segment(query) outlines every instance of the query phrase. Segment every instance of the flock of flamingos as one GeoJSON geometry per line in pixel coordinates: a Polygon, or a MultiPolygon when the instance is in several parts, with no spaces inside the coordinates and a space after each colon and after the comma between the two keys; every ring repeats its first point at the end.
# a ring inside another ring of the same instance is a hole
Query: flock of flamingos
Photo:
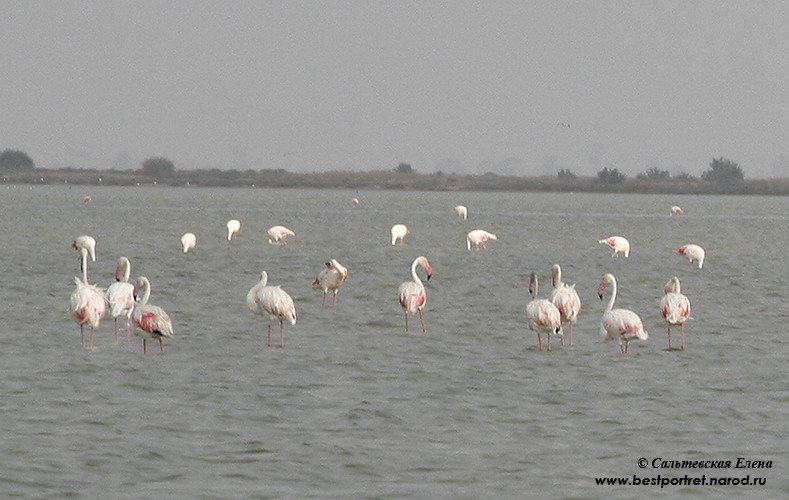
{"type": "MultiPolygon", "coordinates": [[[[161,352],[165,352],[163,338],[174,337],[171,318],[162,308],[149,303],[151,286],[147,277],[139,277],[133,283],[129,281],[131,268],[128,258],[119,257],[115,273],[116,281],[105,290],[87,282],[88,259],[95,262],[96,240],[84,234],[73,241],[72,247],[80,253],[82,277],[74,277],[76,287],[70,297],[68,312],[80,327],[82,347],[86,348],[84,332],[85,324],[91,329],[88,347],[92,349],[95,330],[108,311],[113,319],[116,342],[119,335],[119,318],[125,318],[126,334],[129,340],[133,333],[142,338],[143,354],[147,353],[147,340],[158,340],[161,352]]],[[[560,265],[556,264],[551,268],[552,288],[549,300],[537,298],[538,282],[536,273],[531,273],[528,291],[532,298],[525,310],[529,328],[536,333],[539,351],[543,349],[543,333],[546,338],[546,349],[551,351],[551,335],[558,335],[562,345],[566,345],[562,324],[569,324],[569,345],[573,346],[573,328],[581,308],[581,302],[574,285],[564,284],[560,265]]],[[[601,320],[600,333],[605,340],[619,340],[621,354],[627,354],[630,340],[646,340],[648,335],[639,316],[631,310],[614,307],[618,284],[612,274],[605,274],[597,289],[600,299],[610,289],[610,297],[601,320]]],[[[267,285],[269,275],[263,270],[258,283],[248,291],[246,301],[250,311],[280,322],[280,346],[284,346],[284,322],[296,325],[297,317],[293,298],[278,286],[267,285]]],[[[420,267],[429,281],[432,274],[431,264],[425,256],[419,256],[410,265],[411,280],[402,283],[398,289],[399,302],[404,312],[405,330],[409,331],[408,316],[418,315],[422,333],[426,333],[423,312],[427,297],[425,287],[417,271],[420,267]]],[[[665,286],[660,308],[667,328],[668,348],[672,350],[671,327],[680,327],[680,349],[685,350],[685,322],[690,318],[691,308],[689,298],[682,293],[679,279],[673,276],[665,286]]],[[[318,274],[312,285],[323,292],[322,306],[326,305],[327,294],[332,293],[332,306],[336,305],[338,291],[348,277],[348,269],[332,258],[318,274]]],[[[487,240],[497,240],[496,235],[480,228],[467,233],[467,249],[485,249],[487,240]]],[[[598,240],[613,250],[612,257],[629,257],[630,242],[619,235],[598,240]]],[[[687,244],[674,251],[686,257],[690,263],[702,268],[705,255],[704,248],[694,244],[687,244]]],[[[296,234],[285,226],[274,226],[267,231],[269,244],[285,245],[287,237],[296,234]]],[[[391,229],[391,245],[401,244],[410,231],[405,224],[396,224],[391,229]]],[[[184,254],[196,247],[197,237],[192,233],[185,233],[181,238],[184,254]]],[[[227,239],[235,239],[241,228],[241,222],[234,219],[227,222],[227,239]]],[[[464,205],[453,207],[453,213],[466,219],[469,213],[464,205]]],[[[267,331],[267,345],[271,347],[272,325],[269,321],[267,331]]],[[[673,205],[671,215],[683,214],[683,209],[673,205]]],[[[359,202],[355,197],[351,203],[356,207],[359,202]]]]}

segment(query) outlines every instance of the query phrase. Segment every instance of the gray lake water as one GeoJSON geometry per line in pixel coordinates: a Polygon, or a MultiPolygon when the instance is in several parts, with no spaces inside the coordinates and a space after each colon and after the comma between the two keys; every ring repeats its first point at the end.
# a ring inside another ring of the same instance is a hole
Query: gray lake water
{"type": "Polygon", "coordinates": [[[784,498],[789,495],[787,356],[787,258],[789,206],[788,198],[563,194],[86,187],[0,186],[1,337],[0,362],[0,490],[5,498],[608,498],[723,497],[784,498]],[[83,233],[97,238],[97,261],[89,265],[89,281],[105,287],[111,283],[117,257],[130,257],[133,276],[147,275],[152,284],[152,302],[169,311],[176,331],[162,355],[154,343],[144,357],[140,340],[114,342],[111,319],[103,319],[92,351],[80,348],[79,328],[65,311],[80,264],[70,242],[83,233]],[[575,328],[576,347],[539,351],[524,318],[529,272],[538,272],[543,299],[549,295],[551,264],[562,264],[566,283],[576,283],[584,308],[575,328]],[[265,347],[266,319],[247,310],[245,297],[263,269],[296,300],[298,324],[286,326],[286,347],[265,347]],[[651,338],[632,342],[627,357],[598,334],[605,303],[596,296],[597,284],[607,271],[619,279],[618,305],[641,315],[651,338]],[[418,255],[428,256],[435,272],[427,286],[426,335],[406,334],[395,292],[418,255]],[[675,274],[693,304],[686,351],[668,351],[658,306],[664,283],[675,274]],[[634,477],[766,477],[765,485],[601,486],[594,478],[634,477]],[[321,294],[309,284],[329,258],[336,258],[351,271],[334,308],[320,308],[321,294]],[[732,461],[732,468],[661,468],[655,459],[732,461]],[[692,267],[672,249],[693,242],[708,249],[703,270],[692,267]],[[464,234],[479,227],[498,234],[485,251],[466,251],[464,234]],[[599,238],[622,235],[632,242],[630,258],[613,258],[599,238]],[[265,230],[279,223],[296,231],[286,247],[267,244],[265,230]],[[402,246],[390,245],[389,227],[405,222],[412,231],[402,246]],[[198,234],[195,253],[183,255],[178,239],[186,231],[198,234]],[[228,243],[224,223],[232,217],[243,221],[240,237],[228,243]],[[734,469],[739,458],[772,462],[772,469],[734,469]],[[468,221],[450,213],[457,203],[469,206],[468,221]],[[669,217],[670,205],[683,206],[685,215],[669,217]]]}

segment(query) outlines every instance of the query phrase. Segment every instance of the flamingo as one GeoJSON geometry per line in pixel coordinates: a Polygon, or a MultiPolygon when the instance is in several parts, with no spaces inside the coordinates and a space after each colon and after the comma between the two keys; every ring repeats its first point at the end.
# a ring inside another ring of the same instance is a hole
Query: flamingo
{"type": "Polygon", "coordinates": [[[354,197],[351,201],[352,202],[352,206],[355,207],[359,205],[359,203],[360,203],[358,198],[354,197]]]}
{"type": "Polygon", "coordinates": [[[226,223],[228,235],[227,237],[228,241],[235,239],[238,235],[240,231],[241,227],[241,222],[236,219],[231,219],[226,223]]]}
{"type": "MultiPolygon", "coordinates": [[[[558,309],[561,315],[562,323],[570,323],[570,346],[574,346],[574,325],[578,315],[582,310],[580,298],[575,288],[575,285],[568,285],[562,281],[562,272],[560,264],[554,264],[551,269],[553,290],[551,296],[551,301],[558,309]]],[[[562,345],[564,345],[564,338],[562,335],[561,340],[562,345]]]]}
{"type": "Polygon", "coordinates": [[[432,275],[432,267],[427,258],[423,256],[418,256],[412,263],[410,268],[412,280],[404,282],[399,286],[398,292],[399,302],[405,313],[405,331],[408,332],[408,316],[418,312],[420,320],[422,333],[426,333],[422,310],[426,302],[426,290],[417,272],[417,267],[422,267],[426,274],[426,279],[429,280],[432,275]]]}
{"type": "Polygon", "coordinates": [[[698,263],[698,268],[701,269],[705,258],[705,250],[701,246],[694,244],[687,244],[674,250],[675,253],[685,256],[688,260],[691,267],[694,261],[698,263]]]}
{"type": "Polygon", "coordinates": [[[670,215],[676,215],[683,214],[684,212],[684,210],[680,207],[675,205],[670,207],[670,215]]]}
{"type": "Polygon", "coordinates": [[[270,244],[285,245],[288,243],[284,240],[286,236],[295,236],[295,232],[281,225],[277,225],[272,227],[267,230],[268,241],[270,244]]]}
{"type": "Polygon", "coordinates": [[[92,202],[92,200],[91,196],[87,195],[85,197],[84,195],[83,202],[84,204],[88,204],[92,202]]]}
{"type": "Polygon", "coordinates": [[[664,288],[664,295],[661,299],[660,304],[661,314],[665,321],[667,326],[668,349],[672,349],[671,336],[671,327],[680,325],[681,342],[680,349],[685,350],[685,339],[684,324],[690,318],[691,307],[689,298],[681,293],[681,288],[679,279],[674,275],[667,283],[664,288]]]}
{"type": "Polygon", "coordinates": [[[406,235],[410,234],[410,231],[405,224],[394,224],[391,229],[391,241],[392,245],[402,244],[406,235]]]}
{"type": "MultiPolygon", "coordinates": [[[[279,320],[280,324],[280,346],[284,347],[284,321],[287,320],[294,326],[297,320],[295,304],[291,296],[279,286],[267,286],[268,276],[267,271],[262,271],[260,282],[251,288],[246,297],[247,305],[252,312],[262,315],[269,315],[271,320],[279,320]]],[[[269,323],[267,330],[267,345],[271,348],[271,323],[269,323]]]]}
{"type": "Polygon", "coordinates": [[[598,241],[599,243],[604,244],[608,246],[614,250],[612,257],[617,257],[619,253],[623,254],[625,258],[629,257],[630,246],[630,242],[626,238],[619,236],[610,236],[612,237],[605,238],[598,241]]]}
{"type": "Polygon", "coordinates": [[[133,321],[136,328],[135,335],[142,337],[143,349],[145,355],[147,351],[146,339],[158,339],[160,346],[160,352],[164,353],[164,348],[163,337],[172,338],[174,335],[172,322],[168,314],[159,306],[147,304],[150,297],[151,287],[148,278],[143,276],[138,278],[135,283],[134,292],[134,296],[139,297],[141,293],[143,295],[133,310],[133,321]]]}
{"type": "Polygon", "coordinates": [[[132,321],[131,317],[134,306],[134,285],[128,282],[131,269],[129,258],[121,256],[117,262],[115,273],[115,282],[110,285],[106,290],[106,297],[110,307],[112,317],[114,321],[114,330],[116,343],[118,340],[118,320],[120,316],[125,316],[126,322],[127,341],[131,341],[132,321]]]}
{"type": "Polygon", "coordinates": [[[475,249],[479,250],[482,249],[486,249],[486,245],[485,242],[489,240],[497,240],[497,236],[494,234],[481,229],[476,229],[469,232],[466,237],[467,247],[468,251],[472,249],[472,243],[475,249]]]}
{"type": "Polygon", "coordinates": [[[618,339],[620,343],[620,352],[627,355],[629,342],[635,339],[646,340],[648,337],[648,332],[644,329],[643,324],[639,316],[633,311],[626,309],[613,309],[617,293],[617,283],[615,277],[611,274],[605,274],[602,279],[597,291],[600,298],[602,301],[605,290],[609,285],[611,288],[611,296],[601,320],[600,334],[607,340],[613,340],[618,339]]]}
{"type": "Polygon", "coordinates": [[[95,330],[99,325],[101,320],[105,315],[106,309],[106,300],[102,289],[94,285],[88,283],[87,276],[87,265],[89,250],[82,246],[79,250],[81,255],[81,263],[82,279],[75,277],[74,280],[77,288],[71,293],[68,311],[70,315],[80,326],[81,342],[82,347],[85,348],[84,337],[84,332],[83,328],[85,324],[90,325],[90,347],[92,350],[95,330]]]}
{"type": "Polygon", "coordinates": [[[336,306],[337,296],[339,289],[348,277],[348,270],[334,258],[325,263],[325,268],[321,270],[312,284],[313,289],[323,289],[323,297],[321,305],[325,306],[326,297],[328,290],[333,290],[333,296],[332,307],[336,306]]]}
{"type": "Polygon", "coordinates": [[[96,255],[95,251],[96,245],[96,240],[92,237],[87,235],[83,235],[78,237],[73,241],[72,246],[75,250],[79,251],[84,248],[88,251],[91,258],[91,261],[96,262],[96,255]]]}
{"type": "Polygon", "coordinates": [[[186,253],[195,248],[197,241],[196,235],[190,232],[186,232],[188,233],[183,234],[180,241],[183,247],[183,252],[186,253]]]}
{"type": "Polygon", "coordinates": [[[467,207],[466,207],[462,205],[457,205],[459,206],[455,206],[452,210],[457,216],[462,217],[465,221],[467,218],[467,212],[468,214],[467,207]]]}
{"type": "Polygon", "coordinates": [[[537,299],[538,287],[538,279],[536,273],[532,272],[530,278],[528,289],[532,299],[527,305],[526,310],[526,315],[529,328],[536,333],[538,341],[538,349],[542,351],[542,345],[540,333],[547,333],[547,350],[551,351],[551,334],[562,335],[561,320],[561,314],[558,308],[551,301],[544,299],[537,299]]]}

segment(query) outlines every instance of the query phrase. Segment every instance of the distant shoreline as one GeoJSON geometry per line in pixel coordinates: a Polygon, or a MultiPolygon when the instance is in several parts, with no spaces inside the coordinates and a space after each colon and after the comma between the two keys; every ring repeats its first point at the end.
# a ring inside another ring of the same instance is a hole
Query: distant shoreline
{"type": "Polygon", "coordinates": [[[750,179],[729,183],[720,183],[691,179],[651,180],[634,178],[613,184],[601,183],[594,177],[577,177],[569,179],[560,179],[555,176],[532,177],[502,176],[491,173],[476,175],[444,173],[427,174],[386,171],[339,171],[304,173],[293,173],[283,170],[179,170],[167,178],[157,179],[136,171],[69,169],[35,169],[22,171],[3,171],[0,175],[3,184],[59,185],[104,185],[117,186],[158,185],[182,187],[246,187],[392,190],[449,191],[563,192],[669,194],[715,194],[789,196],[789,178],[773,179],[750,179]]]}

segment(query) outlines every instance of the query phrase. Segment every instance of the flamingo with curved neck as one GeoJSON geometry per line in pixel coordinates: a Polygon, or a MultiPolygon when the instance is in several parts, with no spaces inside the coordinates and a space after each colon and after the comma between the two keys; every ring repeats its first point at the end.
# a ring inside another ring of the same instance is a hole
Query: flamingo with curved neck
{"type": "Polygon", "coordinates": [[[104,294],[102,290],[94,285],[88,283],[87,276],[87,266],[89,251],[88,247],[80,247],[82,279],[76,277],[74,278],[76,289],[71,293],[68,311],[70,315],[80,326],[81,342],[82,347],[85,348],[84,337],[84,325],[90,325],[90,340],[89,347],[93,348],[95,329],[99,326],[100,320],[104,317],[106,310],[106,304],[104,294]]]}
{"type": "Polygon", "coordinates": [[[648,335],[639,316],[631,310],[618,308],[614,309],[614,305],[617,294],[617,283],[615,277],[611,274],[605,274],[598,288],[598,295],[602,301],[606,288],[611,287],[610,298],[601,320],[601,325],[600,332],[604,339],[609,340],[614,340],[618,339],[620,343],[620,353],[627,354],[630,341],[635,339],[646,340],[648,335]]]}
{"type": "Polygon", "coordinates": [[[170,338],[174,336],[172,322],[169,316],[161,307],[154,305],[148,303],[151,291],[151,287],[148,278],[143,276],[138,278],[135,283],[134,292],[135,297],[141,297],[138,304],[134,307],[133,314],[133,321],[136,328],[135,335],[142,337],[143,347],[143,353],[146,354],[147,350],[146,339],[155,339],[159,341],[160,347],[160,352],[164,353],[164,344],[162,338],[166,337],[170,338]]]}
{"type": "Polygon", "coordinates": [[[132,322],[131,318],[134,306],[134,285],[129,282],[131,267],[129,259],[122,255],[117,262],[115,274],[116,281],[109,286],[106,291],[106,297],[110,307],[112,317],[114,321],[114,331],[116,343],[118,340],[119,332],[118,323],[119,317],[124,316],[126,319],[127,342],[131,340],[132,327],[132,322]]]}
{"type": "Polygon", "coordinates": [[[422,309],[426,303],[426,291],[424,285],[417,272],[417,267],[422,267],[426,274],[426,279],[429,280],[432,275],[432,267],[427,258],[423,256],[418,256],[412,263],[410,269],[412,280],[404,282],[399,286],[398,295],[400,304],[404,311],[405,319],[405,330],[408,331],[408,318],[409,314],[418,313],[420,320],[422,333],[426,332],[424,322],[422,309]]]}

